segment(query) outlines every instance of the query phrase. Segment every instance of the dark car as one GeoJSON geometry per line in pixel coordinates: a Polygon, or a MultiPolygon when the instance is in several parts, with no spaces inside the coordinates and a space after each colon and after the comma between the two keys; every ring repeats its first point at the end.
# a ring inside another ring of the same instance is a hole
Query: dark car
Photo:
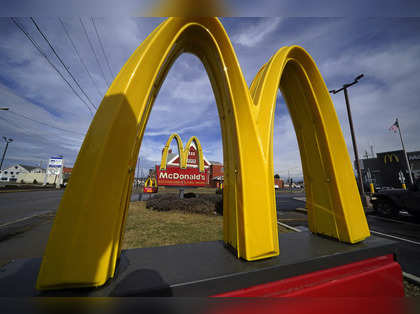
{"type": "Polygon", "coordinates": [[[380,214],[386,216],[397,216],[400,210],[404,210],[408,212],[413,216],[420,217],[420,178],[414,183],[416,184],[409,186],[408,190],[400,189],[387,189],[381,190],[373,194],[371,199],[374,209],[380,214]]]}

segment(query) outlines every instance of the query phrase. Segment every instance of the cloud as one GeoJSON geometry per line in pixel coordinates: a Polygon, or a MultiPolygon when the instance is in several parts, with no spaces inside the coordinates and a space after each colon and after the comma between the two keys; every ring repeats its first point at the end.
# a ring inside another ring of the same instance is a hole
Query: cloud
{"type": "Polygon", "coordinates": [[[258,44],[264,41],[265,38],[271,33],[275,31],[282,21],[282,18],[267,18],[269,19],[264,19],[260,22],[256,24],[252,23],[251,25],[245,26],[243,30],[242,28],[240,33],[236,34],[232,37],[232,41],[237,44],[248,47],[254,47],[258,44]]]}
{"type": "MultiPolygon", "coordinates": [[[[395,118],[399,118],[408,150],[419,150],[418,142],[420,109],[418,102],[420,39],[417,31],[420,27],[420,19],[275,18],[261,19],[246,19],[224,18],[222,22],[232,41],[246,81],[250,83],[260,67],[282,46],[297,44],[303,46],[316,61],[329,89],[340,87],[360,73],[366,76],[349,91],[356,135],[361,155],[373,144],[376,152],[401,148],[398,136],[388,131],[395,118]]],[[[0,95],[3,104],[13,108],[16,112],[70,132],[65,132],[4,112],[0,112],[0,133],[15,139],[7,153],[8,162],[23,162],[36,164],[54,154],[63,154],[67,165],[73,164],[83,139],[78,133],[85,133],[91,121],[87,108],[69,89],[9,19],[0,19],[0,95]]],[[[223,157],[218,113],[210,83],[203,66],[195,56],[184,54],[176,61],[163,84],[150,116],[140,153],[144,167],[151,167],[160,160],[161,149],[172,132],[178,131],[184,141],[194,134],[199,138],[208,159],[222,161],[223,157]]],[[[57,18],[37,18],[38,22],[82,86],[97,106],[107,88],[78,18],[64,18],[65,23],[100,91],[99,95],[68,41],[57,18]]],[[[146,37],[163,19],[150,18],[97,18],[95,21],[113,71],[117,72],[146,37]]],[[[289,171],[294,178],[301,175],[299,151],[292,124],[283,100],[279,96],[275,115],[274,138],[274,169],[285,177],[289,171]]],[[[332,96],[349,152],[353,159],[351,140],[343,94],[332,96]]],[[[111,78],[90,20],[84,18],[86,28],[107,79],[111,78]]],[[[58,63],[28,19],[20,18],[19,20],[59,67],[58,63]]]]}

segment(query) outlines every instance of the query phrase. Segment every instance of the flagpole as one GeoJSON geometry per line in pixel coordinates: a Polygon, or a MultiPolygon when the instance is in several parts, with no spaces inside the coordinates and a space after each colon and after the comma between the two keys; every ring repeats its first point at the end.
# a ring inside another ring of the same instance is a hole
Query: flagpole
{"type": "Polygon", "coordinates": [[[414,183],[414,181],[412,175],[411,169],[407,155],[404,144],[403,139],[401,134],[400,125],[398,119],[399,118],[396,118],[396,122],[398,129],[401,142],[404,155],[407,166],[407,168],[409,172],[409,177],[411,185],[415,184],[414,183]]]}

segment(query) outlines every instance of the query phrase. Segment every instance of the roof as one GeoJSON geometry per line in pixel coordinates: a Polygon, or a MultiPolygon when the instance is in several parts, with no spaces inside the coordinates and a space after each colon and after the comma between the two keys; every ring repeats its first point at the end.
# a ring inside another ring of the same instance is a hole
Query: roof
{"type": "Polygon", "coordinates": [[[17,164],[24,168],[28,171],[30,172],[31,171],[36,168],[41,168],[37,166],[31,166],[27,165],[17,164]]]}
{"type": "Polygon", "coordinates": [[[167,158],[168,162],[169,161],[173,159],[179,155],[175,153],[168,153],[167,158]]]}

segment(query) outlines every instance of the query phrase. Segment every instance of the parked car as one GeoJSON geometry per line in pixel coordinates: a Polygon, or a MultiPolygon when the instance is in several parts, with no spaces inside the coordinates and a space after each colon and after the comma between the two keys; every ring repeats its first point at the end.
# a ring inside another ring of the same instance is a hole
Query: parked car
{"type": "Polygon", "coordinates": [[[393,216],[397,216],[400,210],[404,210],[416,217],[420,217],[420,179],[417,179],[414,185],[409,186],[408,190],[400,189],[383,189],[373,194],[371,200],[375,211],[384,216],[392,217],[393,216]]]}

